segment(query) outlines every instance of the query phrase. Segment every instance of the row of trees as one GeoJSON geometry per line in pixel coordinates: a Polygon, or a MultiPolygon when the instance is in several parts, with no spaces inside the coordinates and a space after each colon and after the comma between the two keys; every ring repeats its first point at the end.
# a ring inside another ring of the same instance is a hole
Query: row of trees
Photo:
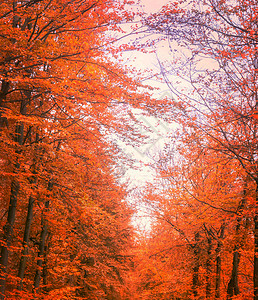
{"type": "Polygon", "coordinates": [[[121,136],[128,142],[133,141],[137,135],[132,126],[132,120],[124,113],[132,107],[142,107],[149,96],[138,93],[139,81],[134,79],[112,58],[118,54],[119,47],[115,48],[111,34],[121,31],[119,24],[133,19],[134,15],[127,1],[77,0],[2,0],[0,8],[0,167],[1,180],[0,196],[1,216],[0,299],[128,299],[130,294],[124,274],[131,266],[131,253],[133,231],[130,224],[132,212],[125,200],[126,187],[118,183],[119,168],[127,164],[121,151],[110,141],[116,136],[121,136]]]}
{"type": "Polygon", "coordinates": [[[143,24],[148,27],[147,32],[162,35],[169,43],[171,56],[171,60],[160,62],[162,76],[168,86],[173,97],[169,114],[164,114],[167,121],[176,121],[178,125],[165,149],[154,156],[152,165],[157,175],[157,181],[149,185],[142,196],[154,219],[150,234],[140,242],[142,257],[148,257],[145,261],[139,260],[138,279],[135,289],[141,299],[258,299],[258,173],[257,154],[258,61],[258,33],[257,29],[258,7],[257,1],[249,0],[226,1],[218,0],[170,2],[159,12],[147,18],[143,24]]]}
{"type": "Polygon", "coordinates": [[[141,262],[137,272],[139,277],[136,285],[139,290],[139,299],[230,299],[234,296],[240,296],[235,299],[251,299],[253,294],[253,279],[254,226],[253,222],[255,205],[255,186],[250,178],[236,162],[224,155],[211,153],[207,150],[200,150],[199,146],[194,144],[195,138],[190,144],[182,143],[177,149],[168,145],[165,152],[156,157],[154,165],[157,172],[157,181],[147,186],[143,195],[145,204],[154,219],[151,232],[138,244],[147,260],[141,262]],[[142,289],[144,293],[140,297],[142,289]]]}
{"type": "Polygon", "coordinates": [[[234,1],[216,0],[171,2],[159,12],[142,20],[148,35],[154,33],[168,40],[171,51],[171,61],[160,62],[162,78],[167,84],[174,98],[169,105],[153,106],[148,94],[140,94],[138,89],[143,87],[116,62],[118,52],[128,46],[116,47],[111,35],[116,31],[121,35],[120,23],[131,21],[135,14],[128,9],[132,1],[36,0],[4,0],[0,8],[0,116],[1,214],[0,299],[203,299],[258,299],[258,219],[257,122],[258,98],[257,87],[258,59],[257,4],[255,0],[240,0],[234,1]],[[151,232],[144,238],[137,238],[138,248],[134,248],[133,231],[129,222],[133,212],[125,201],[126,186],[119,184],[119,168],[127,163],[117,145],[110,141],[118,137],[127,142],[139,142],[143,136],[135,129],[130,108],[145,108],[168,121],[177,121],[179,125],[163,151],[155,156],[153,166],[158,180],[147,186],[142,197],[154,219],[151,232]]]}

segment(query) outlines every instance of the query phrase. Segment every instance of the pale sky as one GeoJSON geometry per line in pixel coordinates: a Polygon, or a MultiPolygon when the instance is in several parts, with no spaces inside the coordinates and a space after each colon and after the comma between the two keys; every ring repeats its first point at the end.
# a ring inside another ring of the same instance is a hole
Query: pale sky
{"type": "MultiPolygon", "coordinates": [[[[134,192],[137,187],[140,188],[144,186],[148,181],[152,182],[155,175],[153,171],[145,165],[149,163],[153,160],[148,156],[148,152],[152,153],[162,148],[171,130],[170,126],[153,117],[139,116],[137,118],[142,125],[142,134],[147,134],[148,138],[147,144],[139,145],[139,147],[125,146],[125,148],[120,145],[124,150],[130,159],[135,159],[136,161],[133,168],[129,169],[123,176],[124,180],[129,180],[129,186],[134,192]],[[150,132],[146,132],[146,127],[152,131],[150,132]]],[[[154,72],[158,71],[158,62],[154,53],[129,52],[124,52],[125,61],[137,69],[142,69],[143,70],[147,68],[155,70],[154,72]]],[[[146,209],[138,206],[137,202],[138,200],[137,193],[132,192],[127,199],[130,203],[135,203],[138,207],[138,212],[134,218],[133,223],[138,229],[145,230],[150,230],[150,219],[146,215],[146,209]]],[[[167,4],[170,0],[140,0],[143,11],[147,13],[154,13],[159,11],[161,7],[167,4]]],[[[162,89],[158,92],[157,97],[164,98],[167,87],[165,85],[163,90],[160,83],[154,80],[153,80],[144,83],[153,86],[159,87],[162,89]]],[[[169,51],[166,47],[160,43],[156,45],[157,53],[164,52],[162,56],[163,57],[167,56],[169,51]]]]}
{"type": "MultiPolygon", "coordinates": [[[[132,181],[133,185],[141,185],[152,179],[154,175],[149,171],[151,170],[143,165],[150,162],[147,152],[158,151],[158,149],[162,148],[167,136],[171,130],[170,126],[153,117],[146,117],[134,115],[142,125],[142,133],[148,135],[148,142],[137,147],[126,146],[126,151],[128,156],[137,160],[136,164],[138,168],[137,170],[129,170],[126,174],[132,181]],[[150,129],[150,132],[146,132],[144,128],[145,126],[150,129]]],[[[138,70],[152,69],[154,73],[159,72],[159,67],[156,55],[155,53],[145,53],[134,51],[128,51],[123,54],[126,64],[132,66],[138,70]]],[[[165,5],[172,0],[140,0],[140,6],[141,4],[145,13],[153,13],[157,12],[165,5]]],[[[168,95],[168,89],[166,84],[162,84],[155,79],[144,81],[144,83],[151,86],[160,88],[160,90],[155,92],[157,98],[160,99],[168,95]]],[[[155,45],[157,55],[162,57],[163,59],[169,57],[169,50],[166,44],[160,42],[155,45]]],[[[150,73],[146,73],[147,78],[150,73]]]]}
{"type": "Polygon", "coordinates": [[[161,7],[169,2],[168,0],[141,0],[141,2],[144,6],[144,11],[148,13],[153,13],[158,11],[161,7]]]}

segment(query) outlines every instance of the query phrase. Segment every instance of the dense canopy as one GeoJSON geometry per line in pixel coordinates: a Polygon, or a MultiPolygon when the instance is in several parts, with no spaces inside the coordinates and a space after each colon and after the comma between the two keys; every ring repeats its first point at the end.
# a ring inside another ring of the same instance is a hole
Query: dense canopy
{"type": "Polygon", "coordinates": [[[137,1],[117,0],[113,1],[91,0],[3,0],[0,9],[0,244],[0,299],[55,299],[124,300],[258,299],[258,176],[257,123],[258,115],[258,3],[252,0],[171,1],[154,14],[143,14],[137,1]],[[161,145],[155,138],[142,155],[141,162],[127,157],[128,148],[150,143],[150,137],[159,131],[148,120],[163,121],[170,130],[161,145]],[[127,65],[129,51],[143,51],[147,60],[154,53],[159,72],[140,70],[127,65]],[[151,171],[152,177],[144,186],[134,186],[125,179],[125,171],[136,165],[151,171]],[[157,93],[145,82],[150,79],[163,83],[157,93]],[[148,222],[146,231],[136,228],[136,216],[148,222]],[[160,57],[158,49],[160,44],[167,53],[166,58],[160,57]],[[164,86],[169,92],[163,100],[159,96],[164,86]],[[143,208],[148,220],[136,212],[143,208]]]}

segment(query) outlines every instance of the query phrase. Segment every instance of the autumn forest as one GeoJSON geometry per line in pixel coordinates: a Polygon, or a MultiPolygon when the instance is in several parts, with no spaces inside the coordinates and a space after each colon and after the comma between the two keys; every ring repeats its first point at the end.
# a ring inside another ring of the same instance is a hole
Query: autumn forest
{"type": "Polygon", "coordinates": [[[215,0],[169,1],[155,12],[146,13],[138,0],[2,0],[0,4],[0,281],[0,299],[166,300],[229,299],[258,300],[258,0],[215,0]],[[145,152],[141,161],[136,157],[128,156],[127,149],[146,145],[156,126],[146,126],[154,119],[169,128],[164,135],[145,152]],[[125,175],[137,165],[151,174],[141,185],[133,184],[125,175]],[[155,57],[155,68],[139,68],[133,58],[129,63],[128,56],[155,57]],[[139,226],[139,220],[146,225],[139,226]]]}

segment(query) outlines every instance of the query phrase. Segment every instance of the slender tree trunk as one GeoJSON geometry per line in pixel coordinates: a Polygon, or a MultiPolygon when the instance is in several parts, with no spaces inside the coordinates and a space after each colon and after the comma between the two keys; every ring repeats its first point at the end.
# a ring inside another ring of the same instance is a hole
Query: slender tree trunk
{"type": "MultiPolygon", "coordinates": [[[[40,239],[39,249],[38,256],[37,264],[37,268],[34,280],[34,290],[36,294],[38,287],[39,289],[40,283],[42,272],[42,267],[44,259],[44,253],[46,240],[48,232],[48,226],[47,221],[43,212],[42,221],[42,229],[40,239]]],[[[46,213],[49,209],[49,206],[50,202],[48,199],[45,203],[45,211],[46,213]]],[[[49,181],[48,187],[48,191],[51,191],[53,187],[53,185],[52,181],[49,181]]]]}
{"type": "Polygon", "coordinates": [[[239,205],[238,210],[238,215],[236,229],[236,243],[234,248],[233,259],[232,269],[231,278],[228,284],[227,293],[227,299],[231,299],[234,296],[239,294],[240,293],[239,289],[238,278],[238,271],[239,267],[240,257],[239,249],[241,248],[242,244],[242,239],[243,233],[240,232],[242,220],[243,220],[243,215],[242,217],[243,210],[246,204],[246,186],[245,186],[242,200],[239,205]]]}
{"type": "MultiPolygon", "coordinates": [[[[0,299],[4,299],[5,297],[6,276],[7,270],[9,252],[9,248],[11,244],[13,234],[13,230],[15,219],[17,203],[18,195],[20,187],[19,181],[14,177],[11,183],[10,199],[8,212],[7,221],[3,229],[3,243],[1,248],[0,265],[0,299]]],[[[10,84],[9,80],[2,80],[1,84],[0,99],[0,126],[2,127],[5,121],[2,117],[2,107],[4,107],[4,101],[8,92],[10,84]]],[[[18,145],[22,145],[23,141],[24,125],[21,123],[16,125],[15,141],[18,145]]],[[[26,114],[26,105],[25,101],[21,101],[20,114],[26,114]]],[[[18,156],[14,168],[13,173],[18,173],[20,166],[18,156]]],[[[17,27],[18,23],[18,17],[14,14],[13,21],[13,27],[17,27]]],[[[15,0],[13,2],[13,11],[16,12],[17,1],[15,0]]],[[[21,150],[17,149],[15,154],[19,155],[21,150]]]]}
{"type": "MultiPolygon", "coordinates": [[[[18,275],[20,279],[19,285],[18,286],[18,290],[22,290],[23,286],[23,282],[26,265],[27,261],[27,257],[29,252],[29,247],[28,242],[29,244],[30,233],[33,216],[33,207],[35,199],[31,195],[29,198],[28,206],[27,211],[27,215],[25,225],[23,241],[22,247],[22,251],[19,268],[18,275]]],[[[37,146],[36,147],[35,151],[34,166],[34,170],[33,172],[35,176],[34,177],[30,182],[32,185],[36,184],[37,180],[36,176],[37,162],[37,146]]],[[[38,144],[39,140],[39,136],[37,132],[36,136],[36,140],[35,138],[36,145],[38,144]]]]}
{"type": "MultiPolygon", "coordinates": [[[[215,289],[215,299],[220,299],[220,294],[221,278],[221,258],[220,254],[217,254],[216,261],[216,272],[215,289]]],[[[220,253],[220,250],[219,251],[220,253]]]]}
{"type": "Polygon", "coordinates": [[[211,297],[211,276],[212,272],[211,267],[211,256],[212,246],[211,239],[209,236],[207,240],[208,242],[207,256],[206,265],[206,295],[206,299],[210,299],[211,297]]]}
{"type": "Polygon", "coordinates": [[[4,100],[6,99],[6,96],[8,92],[10,84],[8,81],[4,80],[3,79],[1,83],[0,98],[0,129],[4,126],[5,122],[7,125],[7,120],[6,118],[2,116],[5,106],[4,100]]]}
{"type": "Polygon", "coordinates": [[[232,299],[232,297],[239,294],[240,293],[239,289],[238,280],[238,271],[240,259],[240,255],[238,251],[236,250],[235,249],[233,256],[233,264],[231,278],[228,285],[227,292],[227,299],[232,299]]]}
{"type": "Polygon", "coordinates": [[[23,241],[23,247],[22,254],[19,267],[18,276],[20,278],[20,282],[18,288],[18,290],[22,290],[23,286],[23,282],[26,265],[27,261],[27,257],[29,252],[29,247],[28,245],[30,234],[31,225],[33,217],[33,206],[34,200],[32,196],[29,197],[29,202],[28,206],[27,215],[25,226],[23,241]]]}
{"type": "MultiPolygon", "coordinates": [[[[8,212],[7,221],[3,229],[4,233],[3,238],[3,244],[1,249],[0,266],[1,275],[0,276],[0,299],[4,299],[5,291],[7,270],[9,251],[9,247],[10,247],[13,235],[13,230],[15,219],[18,195],[20,189],[20,185],[19,180],[14,177],[11,183],[10,199],[8,212]]],[[[16,125],[16,129],[15,142],[17,143],[17,147],[16,154],[19,156],[21,153],[19,146],[23,144],[24,128],[24,124],[20,123],[16,125]]],[[[25,101],[22,101],[20,111],[21,114],[26,114],[26,105],[25,101]]],[[[20,170],[19,158],[17,157],[17,161],[14,167],[14,173],[16,173],[20,170]]]]}
{"type": "Polygon", "coordinates": [[[194,299],[198,297],[199,277],[199,267],[200,269],[199,254],[200,251],[199,246],[199,234],[198,232],[195,236],[194,254],[194,259],[193,274],[192,285],[194,299]]]}
{"type": "Polygon", "coordinates": [[[225,224],[222,224],[220,232],[220,236],[219,237],[217,246],[216,251],[216,272],[215,289],[215,299],[220,299],[220,295],[221,277],[221,256],[222,240],[224,237],[225,228],[225,224]]]}
{"type": "MultiPolygon", "coordinates": [[[[46,245],[45,247],[47,237],[48,235],[48,224],[43,212],[42,221],[42,229],[40,239],[39,249],[38,256],[37,264],[37,268],[34,280],[34,293],[36,294],[39,287],[42,274],[42,266],[44,261],[46,261],[46,258],[44,254],[46,249],[46,245]]],[[[53,182],[50,178],[48,185],[48,191],[51,192],[53,188],[53,182]]],[[[45,207],[44,211],[47,212],[49,211],[49,207],[50,201],[48,200],[46,201],[45,202],[45,207]]],[[[56,149],[56,153],[58,153],[60,149],[61,145],[61,142],[59,142],[56,149]]]]}
{"type": "Polygon", "coordinates": [[[254,273],[253,277],[254,289],[254,300],[258,300],[258,180],[257,178],[256,185],[256,203],[255,212],[254,223],[255,227],[254,236],[254,273]]]}
{"type": "Polygon", "coordinates": [[[4,227],[3,244],[1,249],[0,266],[1,270],[0,285],[0,299],[4,299],[5,297],[5,293],[6,277],[8,261],[9,252],[9,248],[12,240],[13,232],[13,226],[14,226],[16,210],[18,194],[20,186],[19,182],[17,180],[13,180],[11,184],[11,191],[9,208],[8,213],[7,221],[4,227]]]}
{"type": "Polygon", "coordinates": [[[198,292],[199,276],[199,263],[196,259],[195,264],[195,265],[193,269],[193,294],[195,298],[198,296],[198,292]]]}
{"type": "MultiPolygon", "coordinates": [[[[258,174],[256,174],[256,180],[255,178],[256,186],[256,195],[254,223],[254,266],[253,275],[254,295],[254,300],[258,300],[258,174]]],[[[258,72],[258,52],[257,50],[254,54],[253,63],[254,71],[255,69],[254,76],[254,82],[257,82],[258,72]]],[[[258,94],[257,85],[254,91],[255,109],[256,111],[258,108],[258,94]]],[[[257,24],[256,22],[256,31],[258,31],[257,24]]]]}
{"type": "Polygon", "coordinates": [[[47,261],[47,255],[49,247],[49,241],[48,241],[50,238],[50,234],[48,231],[46,246],[45,244],[44,255],[44,259],[43,264],[42,275],[44,290],[46,292],[48,292],[47,283],[47,264],[48,266],[47,261]]]}
{"type": "MultiPolygon", "coordinates": [[[[1,248],[0,267],[0,298],[1,300],[5,298],[6,277],[7,273],[7,269],[9,253],[9,248],[11,244],[13,234],[13,230],[15,219],[16,210],[18,195],[20,187],[19,181],[15,177],[11,183],[10,199],[8,212],[7,221],[3,229],[4,234],[3,235],[3,244],[1,248]]],[[[4,105],[3,101],[7,98],[6,97],[10,85],[10,82],[6,80],[2,80],[0,102],[1,110],[4,105]]],[[[15,141],[20,145],[22,145],[23,138],[23,134],[24,126],[21,124],[16,124],[16,132],[15,141]]],[[[14,167],[13,173],[17,173],[20,167],[17,157],[17,161],[14,167]]],[[[15,12],[16,8],[17,2],[13,0],[13,9],[15,12]]],[[[21,114],[25,107],[22,101],[20,110],[21,114]]],[[[1,127],[5,123],[1,116],[2,114],[2,110],[0,113],[1,121],[1,127]]],[[[15,15],[13,21],[13,27],[17,27],[15,21],[15,15]]],[[[20,149],[16,150],[16,154],[19,154],[19,150],[20,149]]]]}

